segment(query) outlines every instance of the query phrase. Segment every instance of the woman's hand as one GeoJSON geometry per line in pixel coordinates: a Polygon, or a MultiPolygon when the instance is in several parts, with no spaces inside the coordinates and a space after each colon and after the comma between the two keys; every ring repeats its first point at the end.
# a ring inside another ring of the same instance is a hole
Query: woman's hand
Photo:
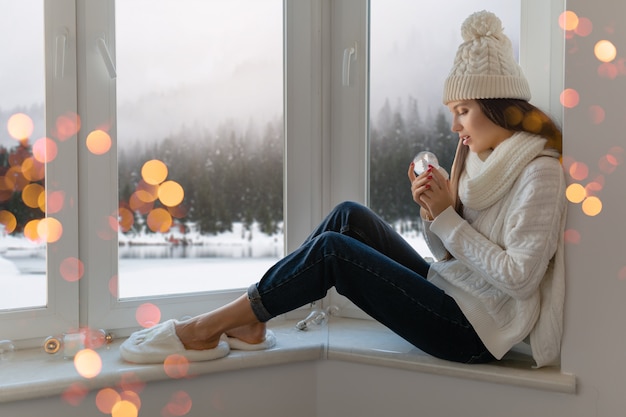
{"type": "Polygon", "coordinates": [[[430,219],[433,219],[446,209],[453,205],[453,198],[449,188],[449,180],[437,169],[431,166],[427,171],[416,177],[414,171],[414,165],[412,162],[409,167],[408,176],[411,183],[411,191],[414,201],[423,209],[430,219]]]}

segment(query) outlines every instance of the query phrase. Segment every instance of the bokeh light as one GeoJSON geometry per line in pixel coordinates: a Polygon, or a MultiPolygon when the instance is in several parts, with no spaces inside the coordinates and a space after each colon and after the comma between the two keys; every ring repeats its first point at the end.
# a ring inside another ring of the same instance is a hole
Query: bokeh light
{"type": "Polygon", "coordinates": [[[562,30],[571,31],[575,30],[579,23],[579,19],[576,13],[572,11],[565,11],[559,15],[558,23],[559,21],[559,26],[562,30]]]}
{"type": "Polygon", "coordinates": [[[170,230],[172,225],[173,221],[171,214],[166,210],[162,208],[158,208],[151,210],[147,217],[146,221],[149,228],[154,232],[159,232],[164,233],[170,230]]]}
{"type": "Polygon", "coordinates": [[[112,142],[111,138],[108,133],[102,130],[94,130],[87,136],[86,141],[86,146],[90,152],[96,155],[102,155],[108,152],[112,146],[112,142]]]}
{"type": "Polygon", "coordinates": [[[167,177],[168,173],[168,169],[166,165],[162,161],[158,160],[150,160],[143,164],[141,171],[141,175],[144,181],[148,184],[157,185],[163,182],[167,177]]]}
{"type": "Polygon", "coordinates": [[[161,318],[161,312],[158,306],[151,303],[144,303],[139,306],[136,311],[135,315],[137,323],[144,328],[148,328],[152,327],[160,322],[161,318]]]}
{"type": "Polygon", "coordinates": [[[590,118],[593,124],[601,124],[605,119],[605,115],[606,117],[605,111],[601,106],[597,105],[593,105],[589,107],[589,112],[590,118]]]}
{"type": "Polygon", "coordinates": [[[614,60],[617,54],[617,50],[614,44],[607,40],[600,40],[595,44],[594,49],[594,53],[597,59],[601,61],[606,63],[610,62],[614,60]]]}
{"type": "Polygon", "coordinates": [[[176,391],[172,396],[163,411],[163,416],[174,417],[178,417],[183,416],[187,414],[191,411],[192,405],[192,401],[188,393],[184,391],[176,391]]]}
{"type": "Polygon", "coordinates": [[[618,273],[618,279],[621,280],[626,280],[626,266],[625,266],[621,268],[618,273]]]}
{"type": "Polygon", "coordinates": [[[176,206],[182,202],[184,197],[184,191],[182,186],[176,182],[171,180],[162,183],[158,189],[158,195],[159,199],[163,205],[170,207],[176,206]]]}
{"type": "Polygon", "coordinates": [[[74,358],[74,364],[75,368],[80,375],[85,378],[90,379],[95,377],[100,374],[102,367],[102,360],[99,354],[95,351],[91,349],[83,349],[76,354],[74,358]]]}
{"type": "Polygon", "coordinates": [[[574,30],[575,34],[579,36],[584,37],[588,36],[592,33],[593,29],[593,25],[590,19],[583,17],[579,17],[577,26],[574,30]]]}
{"type": "Polygon", "coordinates": [[[75,113],[71,112],[67,112],[57,118],[56,123],[56,136],[60,141],[64,141],[75,135],[80,129],[81,122],[80,121],[80,117],[75,113]]]}
{"type": "Polygon", "coordinates": [[[4,231],[9,234],[15,231],[17,224],[17,220],[14,214],[7,210],[0,210],[0,225],[4,226],[4,231]]]}
{"type": "Polygon", "coordinates": [[[129,401],[118,401],[113,407],[111,414],[112,417],[137,417],[139,411],[136,406],[136,405],[129,401]]]}
{"type": "Polygon", "coordinates": [[[34,124],[31,118],[27,115],[23,113],[16,113],[9,118],[7,124],[7,128],[9,135],[13,138],[17,140],[22,140],[30,138],[33,132],[34,128],[34,124]]]}
{"type": "Polygon", "coordinates": [[[154,202],[158,198],[159,186],[158,184],[150,184],[146,182],[146,181],[142,179],[138,183],[135,189],[135,193],[137,198],[141,201],[145,203],[149,203],[154,202]]]}
{"type": "Polygon", "coordinates": [[[23,188],[22,195],[22,200],[27,207],[34,208],[40,208],[39,201],[40,197],[46,192],[43,186],[37,183],[32,183],[23,188]]]}
{"type": "Polygon", "coordinates": [[[586,163],[580,162],[573,162],[569,168],[569,175],[575,180],[579,181],[583,180],[587,178],[589,174],[589,169],[586,163]]]}
{"type": "Polygon", "coordinates": [[[602,203],[599,198],[594,196],[590,196],[583,201],[582,206],[583,213],[591,217],[596,216],[602,211],[602,203]]]}
{"type": "Polygon", "coordinates": [[[63,228],[61,223],[56,219],[52,217],[47,217],[40,220],[37,226],[37,231],[39,238],[48,243],[53,243],[57,241],[61,238],[63,232],[63,228]]]}
{"type": "Polygon", "coordinates": [[[581,184],[573,183],[568,186],[566,190],[566,198],[571,202],[575,204],[582,202],[587,196],[585,188],[581,184]]]}
{"type": "Polygon", "coordinates": [[[120,393],[121,401],[126,401],[132,403],[138,412],[141,408],[141,400],[138,394],[133,390],[125,390],[120,393]]]}
{"type": "Polygon", "coordinates": [[[619,74],[619,70],[617,66],[615,64],[611,63],[602,63],[602,64],[598,66],[598,71],[597,69],[598,74],[600,77],[605,78],[612,80],[616,79],[619,74]]]}
{"type": "Polygon", "coordinates": [[[35,219],[26,223],[24,227],[24,236],[29,240],[33,242],[37,242],[37,243],[41,241],[41,239],[38,232],[38,226],[40,222],[40,219],[35,219]]]}
{"type": "Polygon", "coordinates": [[[182,355],[177,354],[173,354],[168,356],[165,360],[163,365],[165,373],[171,378],[178,379],[187,377],[189,368],[189,362],[187,358],[182,355]]]}
{"type": "Polygon", "coordinates": [[[35,160],[41,163],[48,163],[54,160],[58,153],[58,148],[55,141],[46,137],[44,137],[37,140],[33,145],[32,150],[33,156],[35,160]]]}
{"type": "Polygon", "coordinates": [[[60,212],[64,208],[65,193],[62,191],[48,191],[46,202],[46,211],[48,214],[52,214],[60,212]]]}
{"type": "Polygon", "coordinates": [[[23,160],[21,167],[22,174],[24,178],[28,181],[39,181],[44,179],[45,175],[45,165],[32,157],[28,157],[23,160]]]}
{"type": "Polygon", "coordinates": [[[579,231],[572,229],[566,229],[564,235],[564,241],[569,244],[579,244],[581,240],[581,236],[579,231]]]}
{"type": "Polygon", "coordinates": [[[61,262],[60,267],[60,273],[64,280],[71,282],[75,282],[79,280],[83,277],[84,273],[84,263],[77,258],[73,257],[68,257],[61,262]]]}
{"type": "Polygon", "coordinates": [[[580,99],[579,93],[575,89],[569,88],[563,91],[560,96],[560,101],[563,106],[567,108],[572,108],[576,107],[579,103],[580,99]]]}
{"type": "Polygon", "coordinates": [[[119,393],[115,390],[111,388],[104,388],[99,391],[96,396],[96,405],[99,411],[105,414],[111,414],[115,404],[121,400],[119,393]]]}
{"type": "Polygon", "coordinates": [[[74,382],[62,392],[61,398],[67,403],[73,406],[78,406],[88,394],[90,390],[83,384],[78,382],[74,382]]]}
{"type": "Polygon", "coordinates": [[[131,210],[125,207],[120,207],[118,210],[119,225],[122,232],[128,232],[132,227],[134,223],[134,216],[131,210]]]}

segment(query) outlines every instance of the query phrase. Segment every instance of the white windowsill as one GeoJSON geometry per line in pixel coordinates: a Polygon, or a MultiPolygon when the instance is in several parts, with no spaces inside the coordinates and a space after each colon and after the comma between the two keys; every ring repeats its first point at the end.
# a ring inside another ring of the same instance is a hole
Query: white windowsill
{"type": "MultiPolygon", "coordinates": [[[[420,351],[376,322],[369,320],[346,319],[333,317],[331,325],[326,327],[314,326],[308,331],[295,330],[295,321],[277,321],[270,325],[277,337],[277,346],[269,351],[251,352],[232,351],[225,359],[190,364],[189,375],[206,374],[282,364],[326,359],[402,369],[406,371],[422,372],[566,393],[576,393],[576,380],[574,375],[563,373],[554,368],[531,369],[532,361],[525,355],[512,353],[498,363],[483,365],[464,365],[436,359],[420,351]]],[[[103,362],[102,370],[96,378],[86,379],[80,376],[74,368],[73,361],[48,355],[41,349],[24,350],[16,353],[11,361],[0,362],[3,377],[0,386],[0,402],[7,402],[59,395],[74,383],[79,382],[90,391],[116,385],[124,373],[131,373],[143,382],[147,382],[170,379],[161,365],[136,365],[123,362],[118,351],[119,341],[114,341],[110,346],[98,350],[103,362]]]]}

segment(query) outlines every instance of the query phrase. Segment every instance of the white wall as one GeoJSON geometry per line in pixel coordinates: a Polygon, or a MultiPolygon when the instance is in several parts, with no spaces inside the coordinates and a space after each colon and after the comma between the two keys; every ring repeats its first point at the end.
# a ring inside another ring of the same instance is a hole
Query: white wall
{"type": "MultiPolygon", "coordinates": [[[[579,205],[571,205],[568,227],[580,232],[581,242],[567,246],[567,299],[565,344],[563,354],[563,369],[576,375],[578,379],[577,395],[562,394],[353,364],[324,361],[214,375],[195,379],[151,384],[142,393],[142,416],[159,416],[164,397],[179,389],[193,393],[194,403],[190,416],[218,415],[295,416],[314,417],[403,415],[442,416],[602,416],[611,417],[626,414],[626,280],[619,280],[619,272],[626,264],[626,163],[622,163],[613,174],[606,176],[605,188],[599,193],[604,205],[601,214],[593,218],[582,214],[579,205]]],[[[582,97],[579,106],[564,113],[565,155],[588,164],[592,174],[599,172],[596,161],[613,146],[626,147],[626,74],[611,81],[597,76],[598,61],[593,57],[593,46],[599,39],[610,39],[617,47],[619,57],[626,57],[626,2],[619,0],[569,0],[566,8],[592,20],[594,31],[588,38],[578,37],[566,45],[565,86],[577,89],[582,97]],[[606,110],[606,121],[596,125],[589,120],[588,107],[599,104],[606,110]]],[[[10,417],[41,415],[100,416],[91,397],[78,407],[69,406],[57,398],[0,405],[0,415],[10,417]]]]}

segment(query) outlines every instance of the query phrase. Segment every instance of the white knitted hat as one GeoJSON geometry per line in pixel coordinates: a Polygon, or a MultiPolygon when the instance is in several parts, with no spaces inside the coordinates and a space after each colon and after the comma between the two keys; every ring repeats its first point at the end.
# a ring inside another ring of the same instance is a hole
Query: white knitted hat
{"type": "Polygon", "coordinates": [[[453,67],[444,85],[443,102],[473,99],[506,98],[522,99],[527,101],[531,98],[530,88],[521,68],[514,58],[510,39],[504,34],[501,20],[494,14],[487,11],[480,11],[469,16],[462,25],[461,30],[464,42],[458,48],[453,67]]]}

